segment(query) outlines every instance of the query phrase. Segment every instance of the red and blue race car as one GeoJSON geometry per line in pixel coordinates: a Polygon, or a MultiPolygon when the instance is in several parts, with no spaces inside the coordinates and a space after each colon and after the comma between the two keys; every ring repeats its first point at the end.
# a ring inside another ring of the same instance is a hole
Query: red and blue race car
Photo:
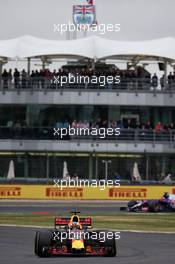
{"type": "Polygon", "coordinates": [[[132,200],[128,202],[127,207],[121,207],[120,210],[126,210],[130,212],[175,212],[175,196],[174,194],[170,194],[166,192],[159,200],[142,200],[140,201],[136,200],[132,200]]]}

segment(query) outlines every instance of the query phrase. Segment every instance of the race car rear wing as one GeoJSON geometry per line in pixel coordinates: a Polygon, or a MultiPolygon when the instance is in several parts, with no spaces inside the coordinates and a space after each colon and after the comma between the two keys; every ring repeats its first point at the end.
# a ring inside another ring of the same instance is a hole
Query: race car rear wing
{"type": "MultiPolygon", "coordinates": [[[[56,217],[55,220],[55,227],[58,226],[68,226],[68,225],[70,222],[70,218],[68,218],[56,217]]],[[[85,227],[91,227],[91,218],[87,217],[88,218],[80,218],[80,225],[84,226],[85,227]]]]}

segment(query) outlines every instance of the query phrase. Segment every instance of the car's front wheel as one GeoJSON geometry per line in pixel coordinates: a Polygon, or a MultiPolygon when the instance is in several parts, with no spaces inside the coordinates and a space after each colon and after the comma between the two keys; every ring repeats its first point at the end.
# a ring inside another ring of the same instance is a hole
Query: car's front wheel
{"type": "Polygon", "coordinates": [[[34,248],[35,254],[39,256],[40,257],[48,257],[50,256],[47,252],[46,248],[49,247],[52,237],[52,236],[51,232],[47,231],[43,231],[39,232],[40,231],[36,232],[35,239],[35,244],[34,248]]]}

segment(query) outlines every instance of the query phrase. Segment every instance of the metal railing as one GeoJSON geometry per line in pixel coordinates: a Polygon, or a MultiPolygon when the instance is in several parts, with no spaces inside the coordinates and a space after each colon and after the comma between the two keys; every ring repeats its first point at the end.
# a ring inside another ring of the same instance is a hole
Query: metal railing
{"type": "MultiPolygon", "coordinates": [[[[36,184],[40,185],[40,184],[44,185],[48,185],[48,184],[53,186],[54,184],[54,178],[34,178],[30,177],[26,178],[25,177],[21,178],[16,177],[12,179],[8,179],[4,177],[0,177],[0,184],[32,184],[36,185],[36,184]]],[[[132,186],[136,185],[145,186],[149,185],[152,186],[175,186],[175,181],[172,180],[171,183],[164,183],[163,181],[155,180],[142,180],[139,182],[134,182],[130,180],[126,179],[122,179],[120,182],[120,185],[125,186],[131,185],[132,186]]],[[[83,178],[84,181],[88,181],[90,185],[92,182],[93,184],[92,180],[86,179],[88,178],[83,178]]],[[[62,175],[59,176],[61,177],[57,177],[57,179],[62,179],[62,175]]],[[[67,186],[65,181],[64,179],[65,187],[67,186]]],[[[112,180],[116,180],[115,176],[112,180]]],[[[99,179],[96,179],[98,184],[99,179]]],[[[83,179],[79,179],[79,181],[81,180],[83,179]]],[[[74,184],[71,185],[74,186],[74,184]]],[[[106,183],[107,185],[107,182],[106,183]]],[[[64,184],[63,185],[64,187],[64,184]]]]}
{"type": "Polygon", "coordinates": [[[64,140],[71,141],[84,140],[88,141],[90,140],[107,141],[111,141],[111,140],[119,142],[132,142],[134,143],[139,142],[168,143],[175,142],[175,129],[157,131],[153,129],[120,129],[120,135],[115,135],[115,133],[108,135],[107,129],[103,129],[103,132],[97,130],[97,135],[91,135],[91,129],[89,129],[89,133],[85,133],[79,134],[81,133],[76,131],[74,135],[69,135],[69,132],[65,135],[61,135],[55,134],[54,136],[54,131],[55,131],[53,127],[29,127],[25,126],[17,127],[8,127],[0,126],[0,139],[9,139],[16,140],[20,139],[25,140],[64,140]]]}
{"type": "Polygon", "coordinates": [[[152,82],[150,78],[123,78],[121,77],[119,85],[118,83],[112,82],[103,84],[103,82],[91,83],[91,79],[90,77],[90,82],[82,83],[73,83],[67,82],[63,84],[57,83],[59,82],[54,83],[54,80],[41,77],[36,78],[32,78],[30,77],[28,78],[22,79],[20,78],[16,80],[2,79],[0,82],[0,89],[3,90],[54,90],[66,89],[79,90],[103,90],[134,91],[162,92],[171,91],[175,92],[175,82],[168,83],[168,81],[165,87],[163,83],[159,81],[157,82],[152,82]]]}

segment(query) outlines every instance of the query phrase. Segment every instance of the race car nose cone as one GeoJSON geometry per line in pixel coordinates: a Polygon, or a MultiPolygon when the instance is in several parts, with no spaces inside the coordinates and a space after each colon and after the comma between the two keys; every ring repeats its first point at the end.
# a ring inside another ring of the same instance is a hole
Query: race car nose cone
{"type": "Polygon", "coordinates": [[[84,249],[84,242],[80,240],[76,240],[72,241],[72,249],[84,249]]]}

